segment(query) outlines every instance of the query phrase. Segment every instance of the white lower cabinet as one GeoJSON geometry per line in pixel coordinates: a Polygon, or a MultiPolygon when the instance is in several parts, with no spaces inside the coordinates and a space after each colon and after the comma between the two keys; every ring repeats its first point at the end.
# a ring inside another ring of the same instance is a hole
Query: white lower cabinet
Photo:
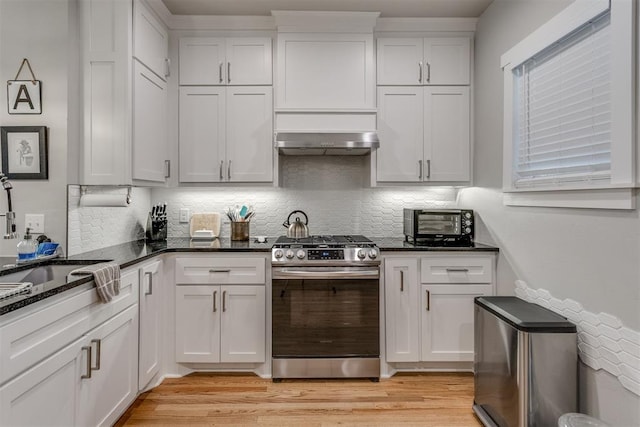
{"type": "Polygon", "coordinates": [[[422,285],[421,301],[421,361],[474,361],[474,297],[493,294],[493,287],[488,285],[422,285]]]}
{"type": "Polygon", "coordinates": [[[138,384],[139,390],[144,390],[151,380],[160,371],[161,357],[161,313],[162,295],[164,287],[162,273],[163,261],[159,259],[142,265],[137,270],[140,282],[140,304],[139,353],[139,373],[138,384]]]}
{"type": "Polygon", "coordinates": [[[137,394],[137,356],[138,306],[133,305],[5,384],[0,389],[0,400],[2,404],[0,415],[0,425],[15,426],[56,425],[89,425],[93,426],[112,425],[134,400],[137,394]]]}
{"type": "Polygon", "coordinates": [[[240,362],[261,363],[265,361],[266,342],[265,331],[265,286],[230,285],[226,286],[204,285],[177,285],[176,290],[176,361],[184,363],[219,363],[240,362]]]}
{"type": "Polygon", "coordinates": [[[418,258],[385,258],[385,302],[386,324],[386,361],[391,362],[405,362],[418,361],[420,354],[419,316],[418,279],[418,258]]]}
{"type": "Polygon", "coordinates": [[[100,302],[93,287],[69,296],[62,295],[55,297],[53,302],[30,312],[26,306],[24,316],[16,313],[15,320],[4,322],[1,327],[3,368],[0,383],[0,426],[7,426],[108,426],[114,424],[138,395],[138,275],[135,271],[122,274],[120,294],[107,304],[100,302]],[[22,358],[30,363],[10,363],[11,359],[20,360],[20,354],[29,356],[22,358]]]}
{"type": "Polygon", "coordinates": [[[473,328],[474,298],[478,296],[493,295],[495,291],[494,268],[495,260],[493,254],[453,254],[448,252],[418,256],[412,255],[384,258],[385,278],[386,362],[473,362],[474,353],[473,328]]]}

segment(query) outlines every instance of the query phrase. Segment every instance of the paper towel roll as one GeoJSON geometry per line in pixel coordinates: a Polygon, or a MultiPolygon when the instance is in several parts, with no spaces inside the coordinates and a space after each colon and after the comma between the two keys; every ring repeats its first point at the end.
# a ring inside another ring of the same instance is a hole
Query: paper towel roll
{"type": "Polygon", "coordinates": [[[124,207],[128,206],[126,194],[86,194],[81,196],[80,201],[80,206],[89,207],[124,207]]]}

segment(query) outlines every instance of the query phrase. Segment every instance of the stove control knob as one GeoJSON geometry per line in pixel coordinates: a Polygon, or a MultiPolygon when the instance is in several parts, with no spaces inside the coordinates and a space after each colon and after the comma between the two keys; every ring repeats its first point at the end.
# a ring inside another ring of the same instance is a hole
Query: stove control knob
{"type": "Polygon", "coordinates": [[[374,259],[378,256],[378,251],[375,249],[370,249],[368,254],[369,258],[374,259]]]}
{"type": "Polygon", "coordinates": [[[275,249],[274,255],[276,259],[279,259],[283,257],[283,251],[281,249],[277,249],[276,251],[275,249]]]}
{"type": "Polygon", "coordinates": [[[359,249],[357,253],[357,257],[362,260],[363,259],[366,257],[366,253],[364,249],[359,249]]]}
{"type": "Polygon", "coordinates": [[[304,259],[305,257],[305,251],[301,249],[296,252],[297,259],[304,259]]]}
{"type": "Polygon", "coordinates": [[[294,257],[294,253],[293,250],[289,249],[290,250],[287,250],[285,255],[287,259],[292,259],[294,257]]]}

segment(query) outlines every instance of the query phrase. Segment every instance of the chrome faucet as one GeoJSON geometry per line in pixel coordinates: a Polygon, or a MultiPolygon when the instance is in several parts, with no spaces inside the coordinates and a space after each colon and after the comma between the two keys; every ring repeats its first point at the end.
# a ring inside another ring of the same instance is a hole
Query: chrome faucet
{"type": "Polygon", "coordinates": [[[7,191],[8,211],[4,215],[0,215],[6,217],[6,232],[3,239],[14,239],[18,237],[16,230],[16,225],[15,220],[16,216],[12,209],[12,205],[11,194],[10,190],[13,188],[12,185],[6,176],[0,171],[0,182],[3,188],[7,191]]]}

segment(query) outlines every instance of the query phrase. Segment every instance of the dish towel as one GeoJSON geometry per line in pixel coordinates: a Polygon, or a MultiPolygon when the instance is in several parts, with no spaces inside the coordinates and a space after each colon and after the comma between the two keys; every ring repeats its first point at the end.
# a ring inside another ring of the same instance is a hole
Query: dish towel
{"type": "Polygon", "coordinates": [[[102,302],[106,303],[110,302],[113,298],[119,294],[121,279],[120,268],[117,263],[109,262],[90,265],[73,270],[70,274],[73,275],[82,275],[93,274],[97,292],[102,302]]]}

